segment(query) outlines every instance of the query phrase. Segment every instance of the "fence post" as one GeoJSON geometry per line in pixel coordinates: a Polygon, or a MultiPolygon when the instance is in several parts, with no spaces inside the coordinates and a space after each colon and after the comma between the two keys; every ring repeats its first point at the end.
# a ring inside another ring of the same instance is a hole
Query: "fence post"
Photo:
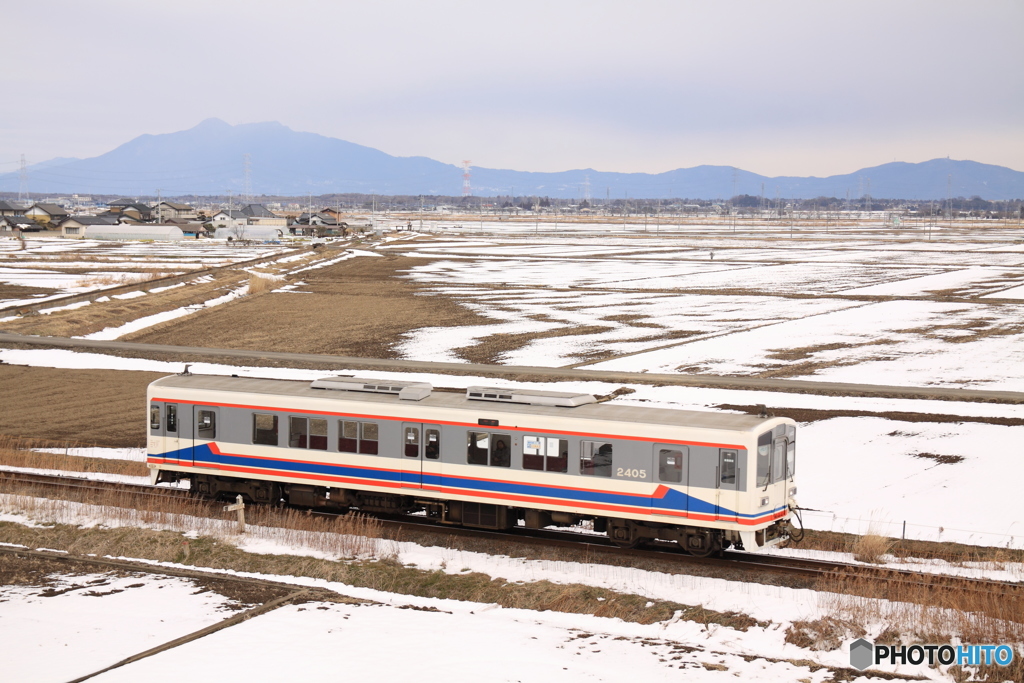
{"type": "Polygon", "coordinates": [[[245,520],[244,509],[245,507],[243,498],[241,494],[238,494],[236,498],[236,503],[231,505],[224,506],[224,511],[237,511],[238,529],[238,533],[243,534],[245,531],[245,520]]]}
{"type": "Polygon", "coordinates": [[[905,537],[906,531],[906,521],[904,520],[903,522],[902,539],[905,540],[906,536],[905,537]]]}

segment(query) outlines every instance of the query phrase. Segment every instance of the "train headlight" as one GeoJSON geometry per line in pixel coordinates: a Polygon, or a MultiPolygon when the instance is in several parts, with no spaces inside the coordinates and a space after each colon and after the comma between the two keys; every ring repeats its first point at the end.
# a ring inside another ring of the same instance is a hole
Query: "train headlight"
{"type": "Polygon", "coordinates": [[[789,489],[789,495],[790,497],[794,497],[796,495],[797,491],[797,487],[794,486],[789,489]]]}
{"type": "Polygon", "coordinates": [[[760,501],[760,506],[763,507],[768,505],[769,503],[769,497],[762,497],[760,501]]]}

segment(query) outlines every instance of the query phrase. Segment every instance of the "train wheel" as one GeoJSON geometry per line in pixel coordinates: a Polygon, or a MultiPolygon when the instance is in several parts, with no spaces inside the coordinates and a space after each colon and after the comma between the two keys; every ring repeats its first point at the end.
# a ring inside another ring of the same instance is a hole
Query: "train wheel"
{"type": "Polygon", "coordinates": [[[624,520],[609,520],[607,530],[607,534],[612,543],[621,548],[635,548],[639,546],[643,540],[632,523],[624,520]]]}

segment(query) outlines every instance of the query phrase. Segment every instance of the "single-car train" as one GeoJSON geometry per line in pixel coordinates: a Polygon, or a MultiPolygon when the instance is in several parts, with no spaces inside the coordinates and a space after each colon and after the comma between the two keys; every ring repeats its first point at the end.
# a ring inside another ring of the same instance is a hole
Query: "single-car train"
{"type": "Polygon", "coordinates": [[[731,547],[753,551],[788,539],[795,500],[795,424],[792,419],[644,407],[603,402],[589,394],[471,386],[465,393],[439,390],[425,383],[338,377],[299,381],[185,374],[158,379],[148,387],[148,462],[153,483],[189,479],[193,492],[206,497],[243,497],[248,501],[381,513],[424,513],[440,523],[494,529],[570,526],[587,521],[617,544],[630,547],[649,539],[674,541],[693,554],[704,555],[731,547]]]}

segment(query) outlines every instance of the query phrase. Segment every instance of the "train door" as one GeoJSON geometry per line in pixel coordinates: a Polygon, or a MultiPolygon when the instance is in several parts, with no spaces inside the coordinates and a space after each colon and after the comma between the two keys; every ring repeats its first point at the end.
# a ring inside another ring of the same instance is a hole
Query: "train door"
{"type": "Polygon", "coordinates": [[[655,513],[659,509],[668,509],[680,512],[688,512],[690,500],[688,495],[690,460],[688,446],[656,444],[654,448],[654,462],[653,471],[655,475],[655,481],[659,487],[663,485],[673,487],[662,497],[655,497],[651,502],[655,513]]]}
{"type": "Polygon", "coordinates": [[[424,453],[422,436],[423,432],[423,425],[418,423],[402,423],[402,443],[401,488],[421,488],[424,453]]]}
{"type": "Polygon", "coordinates": [[[164,452],[163,456],[166,462],[173,464],[177,464],[180,456],[179,450],[181,446],[180,432],[179,405],[174,403],[164,403],[163,435],[164,439],[164,452]]]}
{"type": "Polygon", "coordinates": [[[193,406],[193,438],[191,452],[191,464],[195,463],[198,454],[200,461],[206,460],[209,455],[209,443],[215,441],[217,437],[218,415],[218,409],[211,406],[193,406]]]}
{"type": "Polygon", "coordinates": [[[716,469],[717,487],[716,519],[731,521],[736,521],[736,513],[739,501],[740,477],[738,451],[734,449],[719,449],[719,463],[716,469]]]}

